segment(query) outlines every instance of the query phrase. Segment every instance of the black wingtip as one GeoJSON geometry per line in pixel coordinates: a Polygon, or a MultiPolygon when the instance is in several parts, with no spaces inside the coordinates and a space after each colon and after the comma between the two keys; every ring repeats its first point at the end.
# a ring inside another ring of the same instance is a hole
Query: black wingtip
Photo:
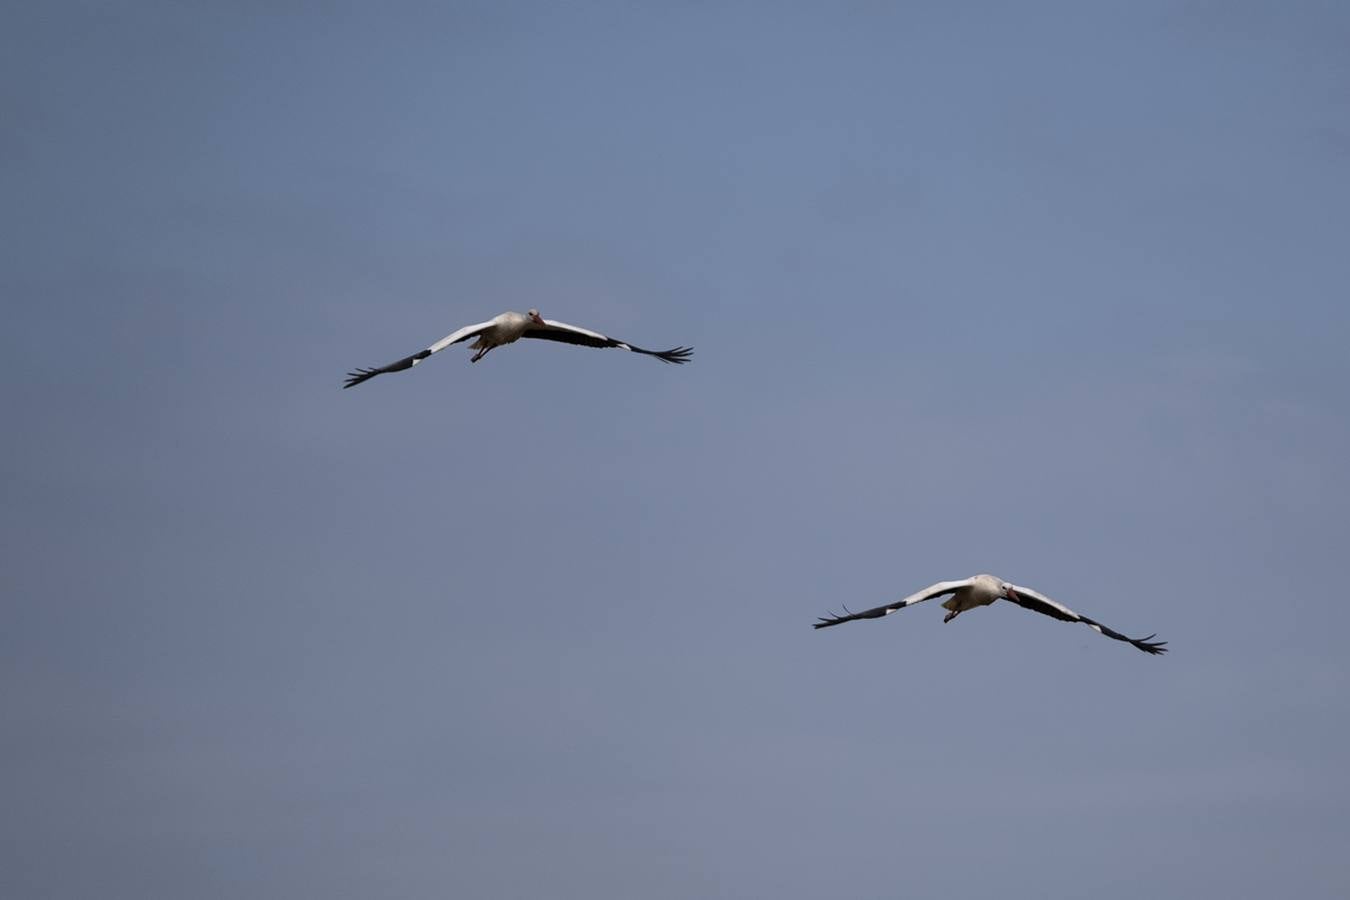
{"type": "Polygon", "coordinates": [[[343,386],[343,390],[359,384],[381,373],[380,369],[359,368],[346,374],[347,378],[343,386]]]}
{"type": "Polygon", "coordinates": [[[360,368],[348,373],[348,380],[344,385],[344,389],[354,386],[377,375],[403,371],[411,368],[417,363],[431,355],[431,351],[427,349],[385,366],[374,368],[360,368]]]}
{"type": "Polygon", "coordinates": [[[1151,634],[1143,638],[1133,639],[1127,639],[1132,645],[1144,652],[1156,655],[1160,655],[1167,652],[1166,641],[1153,641],[1157,634],[1151,634]]]}
{"type": "Polygon", "coordinates": [[[689,361],[693,353],[693,348],[680,346],[666,351],[656,352],[652,354],[666,363],[679,364],[683,364],[689,361]]]}
{"type": "Polygon", "coordinates": [[[825,617],[818,617],[818,622],[813,624],[813,628],[818,629],[828,627],[852,620],[855,616],[844,606],[844,611],[845,615],[839,616],[832,614],[825,617]]]}

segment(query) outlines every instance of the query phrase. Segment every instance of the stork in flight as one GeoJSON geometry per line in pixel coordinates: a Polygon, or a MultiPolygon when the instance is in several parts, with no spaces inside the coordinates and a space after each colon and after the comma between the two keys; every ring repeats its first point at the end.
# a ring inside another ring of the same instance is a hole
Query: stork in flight
{"type": "Polygon", "coordinates": [[[513,343],[522,337],[548,340],[599,348],[616,348],[656,357],[666,363],[683,364],[692,356],[692,348],[678,347],[664,351],[647,350],[587,329],[556,321],[542,319],[537,309],[531,309],[527,313],[505,312],[488,321],[460,328],[426,348],[408,357],[378,368],[359,368],[349,373],[343,388],[350,388],[377,375],[409,369],[433,354],[453,344],[477,337],[471,348],[477,351],[469,360],[475,363],[495,347],[513,343]]]}
{"type": "Polygon", "coordinates": [[[1148,654],[1166,653],[1165,642],[1153,642],[1154,635],[1139,639],[1130,638],[1068,608],[1031,589],[1015,585],[991,575],[981,574],[963,580],[939,582],[894,603],[857,613],[851,613],[845,608],[845,615],[823,617],[813,626],[818,629],[860,619],[880,618],[920,602],[950,594],[949,598],[941,604],[948,612],[943,621],[948,622],[967,610],[989,605],[1000,599],[1005,599],[1025,608],[1064,621],[1085,624],[1104,636],[1129,643],[1148,654]]]}

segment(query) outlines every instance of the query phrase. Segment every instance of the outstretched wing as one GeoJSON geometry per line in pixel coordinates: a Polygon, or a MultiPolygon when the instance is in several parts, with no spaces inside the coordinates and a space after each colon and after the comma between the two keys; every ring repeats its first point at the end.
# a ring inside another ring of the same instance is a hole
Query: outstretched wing
{"type": "Polygon", "coordinates": [[[461,342],[478,335],[492,325],[493,320],[463,327],[441,339],[429,347],[403,359],[378,368],[358,368],[348,373],[344,388],[349,388],[381,374],[401,371],[411,368],[424,359],[452,344],[461,342]]]}
{"type": "Polygon", "coordinates": [[[552,320],[544,320],[545,327],[531,327],[524,332],[522,337],[555,341],[597,348],[618,348],[637,353],[653,356],[667,363],[682,364],[688,361],[692,354],[692,348],[678,347],[663,351],[652,351],[576,326],[552,320]]]}
{"type": "Polygon", "coordinates": [[[1063,621],[1085,624],[1102,634],[1113,639],[1126,642],[1145,652],[1152,654],[1161,654],[1166,652],[1166,642],[1152,641],[1156,633],[1140,639],[1131,638],[1105,626],[1062,605],[1029,588],[1013,585],[1013,590],[1007,599],[1023,607],[1063,621]]]}
{"type": "Polygon", "coordinates": [[[888,615],[911,605],[951,593],[974,582],[973,577],[965,580],[940,582],[893,603],[858,613],[849,613],[845,607],[845,614],[822,617],[812,627],[819,629],[850,621],[862,619],[878,618],[888,615]]]}

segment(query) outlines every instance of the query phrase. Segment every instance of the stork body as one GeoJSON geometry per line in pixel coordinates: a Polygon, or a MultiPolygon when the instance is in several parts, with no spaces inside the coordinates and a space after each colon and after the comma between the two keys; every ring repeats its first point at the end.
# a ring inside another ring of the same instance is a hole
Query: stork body
{"type": "Polygon", "coordinates": [[[491,350],[497,347],[513,343],[520,339],[532,324],[544,325],[536,310],[529,314],[523,314],[509,310],[493,318],[487,328],[478,333],[478,338],[469,348],[478,351],[470,358],[470,362],[477,362],[491,350]]]}
{"type": "Polygon", "coordinates": [[[944,618],[944,623],[949,622],[963,612],[980,607],[990,605],[1005,595],[1000,580],[993,576],[982,574],[970,579],[970,583],[955,589],[950,597],[940,605],[950,612],[944,618]]]}

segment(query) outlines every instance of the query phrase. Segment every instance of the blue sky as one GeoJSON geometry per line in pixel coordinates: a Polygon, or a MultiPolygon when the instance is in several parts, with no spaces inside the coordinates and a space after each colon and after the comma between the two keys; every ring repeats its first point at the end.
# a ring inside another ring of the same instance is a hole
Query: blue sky
{"type": "Polygon", "coordinates": [[[1342,577],[1350,447],[1345,286],[1350,279],[1350,13],[1339,3],[722,4],[85,4],[10,9],[0,30],[0,277],[7,439],[1,445],[0,888],[10,897],[1083,897],[1342,897],[1350,888],[1350,739],[1342,577]],[[1002,603],[944,625],[935,604],[825,632],[807,626],[828,608],[875,606],[936,581],[985,571],[1023,583],[1133,636],[1157,631],[1174,651],[1161,659],[1002,603]],[[691,366],[551,344],[506,347],[473,367],[456,347],[409,372],[341,391],[344,371],[400,358],[461,325],[527,307],[649,347],[696,346],[691,366]]]}

